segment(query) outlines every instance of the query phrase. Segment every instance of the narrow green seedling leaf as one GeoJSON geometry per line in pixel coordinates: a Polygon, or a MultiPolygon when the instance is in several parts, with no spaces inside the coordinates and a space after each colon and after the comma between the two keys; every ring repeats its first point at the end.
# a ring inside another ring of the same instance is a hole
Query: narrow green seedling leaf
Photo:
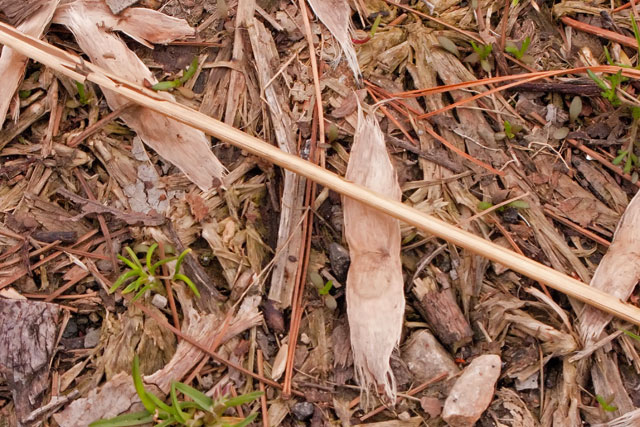
{"type": "Polygon", "coordinates": [[[254,413],[250,415],[242,421],[238,423],[227,426],[229,427],[245,427],[255,420],[258,414],[256,413],[254,413]]]}
{"type": "Polygon", "coordinates": [[[587,69],[587,73],[590,78],[595,82],[598,87],[604,91],[606,91],[610,89],[602,79],[601,79],[594,73],[591,70],[587,69]]]}
{"type": "Polygon", "coordinates": [[[611,162],[615,165],[619,165],[627,154],[629,152],[625,150],[619,150],[619,155],[611,162]]]}
{"type": "Polygon", "coordinates": [[[375,34],[381,22],[382,18],[382,14],[380,12],[376,17],[376,18],[370,32],[370,35],[372,38],[375,34]]]}
{"type": "Polygon", "coordinates": [[[178,87],[181,85],[180,80],[172,80],[170,81],[162,81],[157,83],[152,86],[151,87],[152,90],[159,91],[167,91],[178,87]]]}
{"type": "Polygon", "coordinates": [[[147,391],[146,394],[151,401],[155,404],[157,408],[160,412],[160,418],[164,418],[163,414],[161,413],[163,412],[168,416],[174,415],[174,409],[165,403],[153,393],[147,391]]]}
{"type": "Polygon", "coordinates": [[[638,341],[640,341],[640,335],[638,335],[630,331],[622,329],[617,329],[622,332],[626,335],[638,341]]]}
{"type": "Polygon", "coordinates": [[[134,276],[138,275],[138,271],[130,270],[132,271],[125,272],[118,277],[118,278],[113,284],[109,290],[110,294],[114,292],[128,279],[134,276]]]}
{"type": "Polygon", "coordinates": [[[478,210],[483,211],[493,207],[493,204],[490,202],[484,201],[480,201],[477,206],[478,210]]]}
{"type": "Polygon", "coordinates": [[[135,354],[133,364],[132,375],[136,391],[143,405],[148,412],[152,414],[155,413],[156,408],[157,408],[153,401],[149,397],[144,387],[143,381],[140,372],[138,355],[135,354]]]}
{"type": "Polygon", "coordinates": [[[146,254],[146,265],[148,270],[151,271],[151,270],[152,262],[151,264],[153,253],[158,246],[157,242],[151,245],[146,254]]]}
{"type": "Polygon", "coordinates": [[[189,248],[185,250],[178,256],[178,257],[175,268],[175,272],[178,273],[180,272],[180,269],[184,259],[188,253],[189,254],[191,251],[191,249],[189,248]]]}
{"type": "Polygon", "coordinates": [[[638,52],[640,55],[640,31],[638,27],[637,23],[633,14],[630,14],[631,21],[634,34],[638,47],[638,52]]]}
{"type": "Polygon", "coordinates": [[[603,397],[599,395],[596,395],[596,399],[604,411],[609,412],[614,412],[618,410],[617,406],[610,405],[611,399],[608,401],[603,397]]]}
{"type": "Polygon", "coordinates": [[[177,382],[175,384],[175,388],[181,392],[186,396],[190,398],[203,410],[207,411],[211,411],[213,406],[213,400],[209,397],[203,393],[198,390],[183,383],[177,382]]]}
{"type": "Polygon", "coordinates": [[[250,393],[249,393],[228,399],[225,403],[225,406],[228,408],[245,404],[249,403],[261,397],[264,393],[260,391],[255,391],[250,393]]]}
{"type": "Polygon", "coordinates": [[[143,277],[139,277],[139,278],[127,286],[122,292],[122,294],[127,294],[138,290],[144,281],[146,279],[143,277]]]}
{"type": "Polygon", "coordinates": [[[159,261],[152,265],[150,269],[149,270],[150,274],[155,275],[155,273],[158,267],[163,265],[169,262],[173,261],[177,259],[178,258],[174,256],[172,257],[166,258],[159,261]]]}
{"type": "Polygon", "coordinates": [[[141,297],[143,296],[145,292],[152,288],[153,283],[149,283],[143,287],[134,297],[134,298],[131,300],[135,302],[136,301],[141,297]]]}
{"type": "Polygon", "coordinates": [[[128,252],[131,259],[137,266],[138,268],[143,269],[143,265],[142,264],[137,256],[131,248],[127,246],[125,249],[128,252]]]}
{"type": "Polygon", "coordinates": [[[195,74],[197,70],[198,64],[198,58],[199,57],[195,56],[186,72],[184,73],[182,77],[178,80],[180,84],[181,85],[185,83],[191,79],[195,74]]]}
{"type": "Polygon", "coordinates": [[[93,422],[89,424],[89,427],[122,427],[135,426],[139,425],[146,424],[153,422],[153,415],[149,414],[147,410],[139,412],[117,416],[110,419],[104,419],[93,422]]]}
{"type": "Polygon", "coordinates": [[[175,384],[177,382],[172,382],[170,391],[170,395],[172,403],[172,407],[174,410],[173,414],[178,422],[184,423],[190,418],[189,414],[184,413],[181,409],[179,400],[178,399],[175,384]]]}
{"type": "Polygon", "coordinates": [[[509,203],[507,206],[518,209],[527,209],[530,207],[528,203],[522,200],[516,200],[514,201],[509,203]]]}
{"type": "Polygon", "coordinates": [[[180,280],[187,284],[191,289],[196,296],[200,298],[200,294],[195,284],[186,276],[182,274],[176,274],[173,279],[176,280],[180,280]]]}
{"type": "Polygon", "coordinates": [[[117,258],[121,261],[123,262],[133,270],[138,270],[139,268],[137,265],[125,257],[121,256],[122,255],[117,255],[117,258]]]}

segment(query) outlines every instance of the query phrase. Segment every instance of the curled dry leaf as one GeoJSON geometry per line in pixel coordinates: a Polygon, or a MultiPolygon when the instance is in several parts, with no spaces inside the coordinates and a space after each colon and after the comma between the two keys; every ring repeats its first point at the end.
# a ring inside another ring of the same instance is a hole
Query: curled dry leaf
{"type": "MultiPolygon", "coordinates": [[[[629,204],[619,223],[614,235],[613,242],[599,264],[590,283],[591,286],[608,293],[624,301],[628,299],[640,278],[640,256],[637,250],[640,239],[640,193],[637,193],[629,204]]],[[[599,339],[602,332],[612,318],[612,316],[590,306],[585,306],[581,318],[581,334],[585,343],[593,343],[599,339]]]]}
{"type": "MultiPolygon", "coordinates": [[[[146,81],[154,85],[157,81],[151,72],[144,64],[112,30],[121,30],[133,38],[148,45],[148,41],[157,42],[164,42],[192,35],[194,31],[185,22],[148,9],[130,9],[116,18],[103,2],[91,1],[74,1],[59,7],[54,17],[54,22],[66,25],[73,33],[80,47],[91,59],[93,63],[130,81],[142,84],[146,81]]],[[[124,113],[120,116],[140,137],[149,146],[165,159],[177,166],[183,173],[203,190],[208,190],[220,184],[225,168],[211,151],[209,139],[204,133],[145,108],[137,108],[124,113]]],[[[128,102],[126,98],[109,91],[103,92],[111,109],[115,110],[128,102]]],[[[175,97],[165,92],[158,92],[156,96],[173,102],[175,97]]]]}
{"type": "MultiPolygon", "coordinates": [[[[347,309],[356,375],[366,398],[371,385],[382,386],[385,395],[390,401],[395,402],[396,392],[395,379],[390,367],[389,359],[400,338],[405,305],[400,254],[401,236],[398,220],[346,197],[344,202],[344,221],[346,238],[349,245],[351,261],[347,279],[347,309]]],[[[371,115],[365,118],[360,107],[358,113],[358,122],[346,175],[346,179],[369,188],[395,200],[401,200],[401,191],[397,181],[397,176],[385,147],[384,137],[375,117],[371,115]]]]}

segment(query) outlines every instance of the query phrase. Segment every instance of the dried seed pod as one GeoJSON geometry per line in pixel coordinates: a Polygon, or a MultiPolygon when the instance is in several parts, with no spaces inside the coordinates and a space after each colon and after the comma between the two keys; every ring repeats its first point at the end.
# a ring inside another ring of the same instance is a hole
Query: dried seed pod
{"type": "MultiPolygon", "coordinates": [[[[392,351],[399,344],[405,306],[400,255],[401,238],[398,220],[353,200],[344,197],[345,234],[349,247],[351,262],[347,279],[347,309],[356,376],[363,389],[365,403],[371,385],[380,386],[388,400],[395,402],[396,392],[395,381],[389,362],[392,351]]],[[[346,179],[397,200],[401,199],[401,191],[397,181],[397,176],[385,147],[384,137],[374,116],[365,117],[359,105],[358,122],[346,175],[346,179]]]]}

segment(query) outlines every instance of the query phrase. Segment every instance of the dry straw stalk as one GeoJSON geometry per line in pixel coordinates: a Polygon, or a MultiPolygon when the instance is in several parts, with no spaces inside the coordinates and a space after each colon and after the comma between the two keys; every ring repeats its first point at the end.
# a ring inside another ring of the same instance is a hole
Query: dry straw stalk
{"type": "Polygon", "coordinates": [[[80,82],[88,80],[104,88],[118,93],[136,103],[182,122],[284,168],[290,170],[342,194],[461,247],[468,249],[491,260],[499,262],[513,270],[597,308],[640,326],[640,309],[557,271],[416,210],[399,202],[380,195],[361,186],[349,182],[335,174],[293,155],[288,154],[261,140],[187,107],[158,97],[155,93],[138,85],[133,84],[84,61],[79,57],[61,50],[47,43],[21,33],[7,24],[0,23],[0,43],[9,46],[19,52],[80,82]]]}

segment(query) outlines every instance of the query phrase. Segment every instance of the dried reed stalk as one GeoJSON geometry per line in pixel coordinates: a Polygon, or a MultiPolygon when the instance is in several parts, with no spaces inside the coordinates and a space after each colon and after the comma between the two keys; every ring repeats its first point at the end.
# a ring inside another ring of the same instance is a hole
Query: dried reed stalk
{"type": "MultiPolygon", "coordinates": [[[[345,197],[343,201],[345,234],[349,247],[351,262],[348,273],[346,294],[347,310],[356,376],[366,399],[371,385],[382,387],[386,398],[395,404],[396,394],[395,379],[390,366],[390,356],[400,340],[405,304],[403,288],[402,267],[400,256],[401,238],[399,221],[356,200],[345,197]]],[[[397,176],[387,152],[382,131],[373,115],[364,116],[360,105],[358,111],[358,121],[346,174],[347,180],[371,189],[399,202],[402,194],[397,180],[397,176]]]]}
{"type": "MultiPolygon", "coordinates": [[[[640,309],[566,275],[438,219],[356,184],[347,181],[337,175],[298,157],[286,153],[263,141],[196,111],[167,99],[141,86],[121,78],[52,45],[24,34],[7,24],[0,23],[0,43],[8,46],[26,56],[38,61],[55,70],[81,82],[88,80],[99,85],[105,90],[113,91],[132,101],[207,133],[268,161],[311,179],[345,196],[356,200],[418,228],[491,260],[496,261],[513,270],[549,286],[570,296],[627,321],[640,325],[640,309]]],[[[615,70],[620,68],[607,66],[603,68],[615,70]]],[[[636,78],[640,75],[629,75],[636,78]]]]}

